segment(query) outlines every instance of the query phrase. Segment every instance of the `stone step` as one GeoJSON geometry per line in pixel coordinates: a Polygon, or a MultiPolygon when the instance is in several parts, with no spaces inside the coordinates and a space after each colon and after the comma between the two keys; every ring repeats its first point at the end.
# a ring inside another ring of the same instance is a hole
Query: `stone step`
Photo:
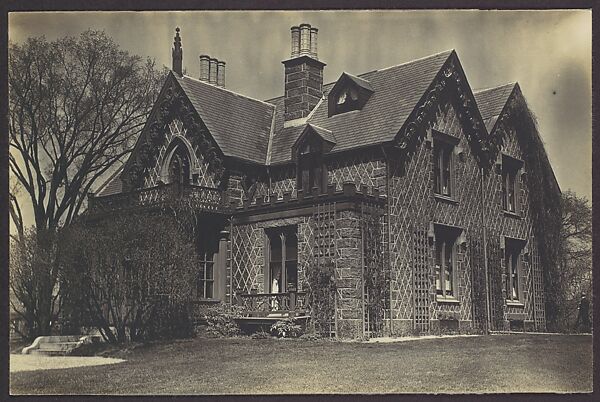
{"type": "Polygon", "coordinates": [[[78,342],[62,342],[60,343],[40,343],[39,346],[39,350],[58,351],[68,351],[74,349],[78,344],[78,342]]]}
{"type": "Polygon", "coordinates": [[[64,335],[60,336],[44,336],[43,338],[43,342],[46,343],[54,343],[73,342],[78,342],[81,337],[81,335],[69,335],[65,336],[64,335]]]}

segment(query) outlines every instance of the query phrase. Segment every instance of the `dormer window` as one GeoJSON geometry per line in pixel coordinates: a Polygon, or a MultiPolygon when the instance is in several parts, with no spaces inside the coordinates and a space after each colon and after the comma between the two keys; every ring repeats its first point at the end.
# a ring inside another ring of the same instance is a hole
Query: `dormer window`
{"type": "Polygon", "coordinates": [[[326,164],[324,160],[323,155],[328,152],[334,147],[336,142],[332,132],[323,128],[314,125],[308,124],[305,128],[292,147],[292,155],[297,163],[297,189],[302,190],[305,194],[312,193],[325,193],[328,182],[328,177],[326,164]]]}
{"type": "Polygon", "coordinates": [[[298,189],[302,189],[305,194],[312,193],[314,188],[318,192],[324,192],[327,184],[327,178],[326,168],[323,162],[322,153],[322,148],[319,143],[313,140],[314,141],[307,141],[302,148],[298,160],[298,189]]]}
{"type": "Polygon", "coordinates": [[[374,92],[369,82],[361,78],[353,76],[344,72],[330,92],[329,97],[329,116],[331,116],[355,110],[361,110],[364,106],[373,92],[374,92]]]}

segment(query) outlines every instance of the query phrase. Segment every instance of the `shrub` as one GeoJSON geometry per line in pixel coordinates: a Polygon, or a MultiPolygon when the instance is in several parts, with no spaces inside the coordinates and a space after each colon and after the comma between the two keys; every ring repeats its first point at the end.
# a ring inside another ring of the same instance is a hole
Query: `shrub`
{"type": "Polygon", "coordinates": [[[208,326],[207,331],[208,333],[213,335],[227,337],[240,335],[241,331],[239,326],[234,319],[237,315],[236,311],[231,312],[227,311],[222,305],[208,310],[205,315],[205,318],[208,326]]]}
{"type": "Polygon", "coordinates": [[[295,338],[300,336],[304,332],[301,326],[297,324],[295,318],[289,318],[287,319],[278,321],[271,326],[271,333],[276,336],[282,338],[295,338]]]}

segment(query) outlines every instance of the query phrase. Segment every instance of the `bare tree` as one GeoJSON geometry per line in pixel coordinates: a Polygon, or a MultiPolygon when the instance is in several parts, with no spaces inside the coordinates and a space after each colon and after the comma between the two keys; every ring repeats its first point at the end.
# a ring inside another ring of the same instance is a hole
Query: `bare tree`
{"type": "Polygon", "coordinates": [[[588,200],[584,197],[580,197],[570,191],[566,191],[562,195],[561,256],[562,256],[560,274],[562,314],[561,324],[564,330],[571,330],[577,314],[577,307],[581,294],[591,295],[592,285],[592,211],[588,200]]]}
{"type": "MultiPolygon", "coordinates": [[[[9,170],[31,202],[36,228],[55,230],[63,224],[68,224],[79,214],[85,204],[86,196],[100,178],[118,161],[130,152],[132,143],[142,128],[158,92],[163,74],[155,70],[153,61],[128,54],[103,32],[88,30],[76,38],[69,36],[49,43],[44,37],[29,38],[24,44],[9,44],[8,80],[9,84],[9,170]]],[[[17,228],[22,231],[22,208],[15,193],[10,191],[10,214],[17,228]]]]}

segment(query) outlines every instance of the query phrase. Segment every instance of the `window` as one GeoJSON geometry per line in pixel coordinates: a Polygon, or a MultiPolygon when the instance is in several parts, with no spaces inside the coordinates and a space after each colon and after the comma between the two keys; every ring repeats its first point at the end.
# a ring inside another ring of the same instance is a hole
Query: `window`
{"type": "Polygon", "coordinates": [[[200,263],[199,278],[197,288],[197,293],[199,298],[205,298],[209,299],[213,298],[214,282],[213,270],[214,264],[212,258],[208,258],[206,252],[201,258],[200,263]]]}
{"type": "Polygon", "coordinates": [[[438,298],[456,298],[457,294],[456,265],[456,254],[455,245],[460,229],[440,225],[436,225],[435,230],[435,281],[436,293],[438,298]]]}
{"type": "Polygon", "coordinates": [[[322,142],[314,135],[303,144],[298,157],[298,167],[297,188],[302,189],[306,193],[311,193],[315,187],[321,192],[325,192],[327,184],[327,174],[326,167],[323,161],[322,154],[322,142]]]}
{"type": "Polygon", "coordinates": [[[215,293],[215,261],[218,255],[219,240],[217,235],[218,231],[211,224],[206,222],[202,231],[198,234],[197,241],[199,264],[197,273],[196,292],[196,296],[201,299],[211,299],[219,297],[215,293]]]}
{"type": "Polygon", "coordinates": [[[364,79],[344,72],[340,77],[327,96],[328,102],[328,116],[330,117],[334,115],[356,110],[361,110],[366,104],[370,97],[375,92],[369,81],[364,79]]]}
{"type": "Polygon", "coordinates": [[[505,263],[506,281],[505,285],[507,302],[519,302],[522,298],[522,293],[520,257],[524,242],[518,240],[505,238],[505,257],[504,259],[505,263]]]}
{"type": "Polygon", "coordinates": [[[343,113],[352,110],[358,109],[358,91],[354,87],[350,87],[345,89],[339,93],[335,99],[336,102],[335,113],[343,113]]]}
{"type": "Polygon", "coordinates": [[[452,173],[453,175],[453,167],[452,154],[454,146],[439,140],[434,142],[434,158],[433,162],[434,166],[434,190],[436,194],[451,197],[452,196],[453,186],[452,173]]]}
{"type": "Polygon", "coordinates": [[[177,148],[172,156],[170,161],[168,170],[169,178],[169,183],[189,184],[190,176],[190,166],[188,154],[187,150],[185,150],[183,145],[178,145],[177,148]]]}
{"type": "Polygon", "coordinates": [[[297,227],[293,226],[291,227],[279,228],[267,230],[267,235],[269,248],[267,270],[268,275],[265,275],[265,291],[269,293],[279,293],[288,292],[290,288],[297,289],[298,282],[297,265],[298,254],[297,227]]]}
{"type": "Polygon", "coordinates": [[[503,210],[514,213],[518,213],[519,197],[519,187],[518,174],[522,164],[522,162],[504,155],[503,154],[502,163],[502,200],[503,210]]]}

